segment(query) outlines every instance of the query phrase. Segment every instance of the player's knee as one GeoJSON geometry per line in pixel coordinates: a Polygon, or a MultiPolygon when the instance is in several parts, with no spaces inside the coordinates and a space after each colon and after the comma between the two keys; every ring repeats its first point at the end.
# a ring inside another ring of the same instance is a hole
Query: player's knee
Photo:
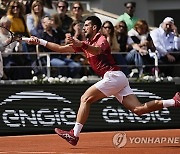
{"type": "Polygon", "coordinates": [[[143,113],[142,109],[140,110],[135,108],[133,111],[136,115],[141,116],[143,113]]]}
{"type": "Polygon", "coordinates": [[[84,95],[82,95],[81,98],[81,103],[85,104],[85,103],[89,104],[87,103],[91,104],[92,102],[91,96],[90,98],[88,95],[88,97],[84,95]]]}
{"type": "Polygon", "coordinates": [[[145,113],[145,109],[143,104],[142,106],[135,107],[133,110],[133,114],[134,113],[139,116],[140,116],[145,113]]]}

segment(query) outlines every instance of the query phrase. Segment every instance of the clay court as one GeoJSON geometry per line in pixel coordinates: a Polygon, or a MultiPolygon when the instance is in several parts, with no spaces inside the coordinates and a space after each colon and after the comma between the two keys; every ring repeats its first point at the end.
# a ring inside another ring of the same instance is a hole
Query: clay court
{"type": "Polygon", "coordinates": [[[132,154],[147,154],[149,153],[154,154],[167,153],[165,154],[171,153],[176,154],[180,153],[180,129],[172,129],[170,130],[151,130],[129,131],[123,131],[127,136],[128,141],[126,145],[120,148],[115,147],[113,143],[113,139],[114,135],[121,132],[99,132],[83,133],[81,134],[79,142],[77,146],[72,146],[55,134],[42,135],[12,136],[0,137],[0,153],[6,154],[7,153],[14,154],[18,153],[27,154],[35,153],[40,154],[59,154],[70,153],[91,154],[100,153],[105,154],[118,153],[127,154],[125,153],[132,154]],[[143,137],[147,137],[157,139],[163,138],[165,140],[155,140],[156,143],[141,143],[138,139],[143,137]],[[131,137],[136,137],[136,141],[131,144],[128,138],[131,137]],[[169,138],[173,139],[169,143],[167,139],[169,138]]]}

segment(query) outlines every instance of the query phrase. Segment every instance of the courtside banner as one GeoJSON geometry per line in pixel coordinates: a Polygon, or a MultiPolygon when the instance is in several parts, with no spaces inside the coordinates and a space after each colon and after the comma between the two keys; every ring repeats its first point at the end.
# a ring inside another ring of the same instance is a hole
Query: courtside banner
{"type": "MultiPolygon", "coordinates": [[[[91,84],[87,83],[83,84],[59,84],[29,85],[0,85],[0,136],[7,135],[30,134],[37,134],[54,133],[54,128],[57,127],[67,130],[73,128],[75,121],[77,112],[79,107],[80,97],[91,84]]],[[[161,129],[180,128],[180,108],[165,108],[160,111],[151,112],[140,117],[124,108],[113,96],[111,97],[105,98],[92,105],[90,115],[86,124],[83,129],[83,131],[100,131],[125,130],[148,129],[161,129]]],[[[143,102],[155,99],[163,99],[172,98],[177,90],[175,83],[130,83],[132,89],[139,99],[143,102]]]]}

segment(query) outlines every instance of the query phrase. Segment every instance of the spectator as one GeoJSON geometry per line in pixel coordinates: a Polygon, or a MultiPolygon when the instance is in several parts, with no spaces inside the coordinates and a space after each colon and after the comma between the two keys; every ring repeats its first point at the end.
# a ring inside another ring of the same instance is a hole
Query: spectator
{"type": "Polygon", "coordinates": [[[116,51],[116,52],[118,51],[119,53],[120,47],[117,41],[117,37],[116,37],[113,24],[109,21],[105,21],[102,26],[102,31],[101,29],[102,34],[106,37],[108,42],[109,42],[111,49],[111,51],[116,51]]]}
{"type": "MultiPolygon", "coordinates": [[[[71,17],[70,17],[66,14],[68,10],[68,6],[69,6],[68,2],[64,0],[60,0],[57,5],[57,13],[58,13],[61,20],[62,27],[61,27],[64,34],[66,33],[67,33],[73,21],[71,17]]],[[[64,35],[64,39],[65,39],[65,35],[64,35]]]]}
{"type": "Polygon", "coordinates": [[[128,52],[132,49],[133,39],[132,41],[131,37],[128,36],[128,29],[126,23],[123,21],[119,21],[121,22],[116,23],[115,27],[115,31],[117,39],[117,40],[120,46],[120,52],[128,52]]]}
{"type": "Polygon", "coordinates": [[[81,22],[77,21],[74,21],[71,25],[68,33],[65,34],[71,33],[70,34],[70,35],[77,39],[81,40],[81,41],[85,40],[85,38],[82,28],[83,28],[81,22]]]}
{"type": "Polygon", "coordinates": [[[11,1],[8,7],[7,14],[7,15],[11,22],[11,26],[10,29],[13,33],[18,34],[20,34],[27,37],[30,37],[26,24],[25,19],[24,15],[25,16],[24,8],[23,4],[15,0],[14,0],[12,1],[11,1]]]}
{"type": "Polygon", "coordinates": [[[61,38],[61,44],[63,44],[65,40],[65,36],[63,31],[62,30],[62,25],[61,20],[58,13],[56,13],[51,16],[51,17],[53,29],[56,31],[61,38]]]}
{"type": "MultiPolygon", "coordinates": [[[[1,53],[2,52],[5,50],[1,44],[1,41],[0,44],[0,81],[1,79],[2,78],[4,74],[3,69],[3,61],[1,53]]],[[[6,17],[1,17],[0,24],[0,26],[2,26],[8,29],[10,28],[10,24],[11,24],[9,19],[6,17]]],[[[0,27],[0,33],[3,33],[3,30],[2,32],[0,27]]]]}
{"type": "Polygon", "coordinates": [[[31,13],[27,15],[27,26],[29,31],[31,35],[39,37],[41,37],[41,36],[43,32],[43,28],[41,22],[42,17],[46,15],[45,14],[43,10],[43,4],[40,0],[37,0],[33,1],[33,2],[31,6],[31,13]]]}
{"type": "Polygon", "coordinates": [[[132,29],[137,21],[138,19],[138,18],[134,16],[135,11],[136,7],[136,3],[134,2],[126,2],[127,3],[124,3],[125,8],[126,6],[126,12],[118,17],[117,20],[118,21],[125,21],[126,24],[128,28],[128,31],[132,29]]]}
{"type": "Polygon", "coordinates": [[[180,52],[176,50],[180,50],[180,38],[177,29],[176,24],[175,26],[173,18],[169,17],[166,17],[160,25],[159,28],[155,29],[151,31],[151,35],[159,56],[159,62],[161,66],[161,64],[168,65],[172,65],[170,66],[160,67],[160,71],[162,71],[163,72],[165,76],[180,76],[179,72],[179,67],[177,67],[171,66],[176,64],[180,64],[180,52]],[[176,71],[177,69],[178,71],[176,71]]]}
{"type": "Polygon", "coordinates": [[[75,1],[72,5],[71,18],[72,16],[73,21],[77,21],[81,23],[82,23],[83,26],[86,17],[83,16],[84,9],[82,4],[78,1],[76,3],[75,1]]]}
{"type": "Polygon", "coordinates": [[[135,44],[133,45],[133,49],[135,50],[132,50],[127,54],[126,59],[129,65],[130,64],[135,64],[139,71],[139,76],[142,76],[143,72],[143,67],[145,67],[145,71],[147,73],[152,73],[151,70],[152,68],[148,66],[149,67],[146,67],[144,66],[150,65],[154,65],[154,60],[151,56],[150,58],[149,52],[155,52],[155,50],[156,50],[151,37],[149,33],[149,27],[146,21],[144,20],[138,20],[135,25],[134,28],[129,31],[128,34],[132,39],[135,44]]]}
{"type": "Polygon", "coordinates": [[[106,37],[108,42],[109,42],[110,46],[112,52],[114,52],[113,55],[114,59],[116,63],[117,64],[121,66],[122,70],[125,73],[126,77],[129,73],[129,72],[126,66],[127,64],[125,59],[122,54],[118,53],[120,52],[120,44],[118,42],[117,37],[115,31],[115,29],[113,25],[110,21],[105,21],[102,25],[102,34],[106,37]]]}
{"type": "MultiPolygon", "coordinates": [[[[58,34],[57,31],[54,30],[52,25],[52,21],[50,16],[44,16],[41,21],[43,29],[43,34],[42,32],[41,38],[49,41],[52,42],[59,44],[61,44],[61,38],[58,34]]],[[[53,54],[51,55],[50,56],[50,61],[52,70],[52,76],[58,76],[60,74],[64,76],[67,76],[66,71],[67,73],[64,60],[62,60],[60,55],[58,54],[53,54]]],[[[40,51],[45,52],[54,52],[42,46],[40,47],[40,51]]],[[[47,65],[46,61],[46,57],[41,57],[41,62],[43,65],[47,65]]],[[[38,71],[37,73],[35,69],[35,74],[36,74],[40,73],[38,71]]],[[[45,71],[44,72],[45,74],[45,71]]]]}
{"type": "MultiPolygon", "coordinates": [[[[79,73],[78,69],[79,70],[80,65],[73,61],[72,59],[68,58],[65,57],[59,54],[55,54],[51,55],[51,66],[55,68],[56,66],[57,73],[56,70],[54,76],[60,75],[70,77],[74,77],[79,73]]],[[[52,42],[59,44],[61,43],[61,36],[59,36],[53,28],[52,25],[52,21],[50,17],[46,16],[42,19],[42,25],[44,29],[44,32],[41,38],[46,40],[52,42]]],[[[48,49],[43,47],[43,51],[46,52],[52,52],[52,51],[48,49]]]]}
{"type": "MultiPolygon", "coordinates": [[[[14,68],[11,66],[17,66],[21,64],[23,59],[25,62],[26,58],[22,55],[21,54],[22,59],[16,59],[18,58],[13,55],[10,53],[15,52],[15,47],[17,51],[22,51],[22,46],[18,45],[20,43],[15,41],[7,46],[8,47],[2,48],[1,46],[1,51],[3,54],[3,65],[5,66],[4,71],[4,79],[23,79],[30,78],[31,74],[30,73],[30,69],[26,69],[14,68]],[[18,50],[17,48],[18,46],[18,50]]],[[[11,25],[11,21],[10,20],[7,16],[3,16],[0,21],[0,26],[2,26],[8,29],[10,29],[11,25]]]]}
{"type": "MultiPolygon", "coordinates": [[[[0,47],[0,79],[4,76],[6,76],[7,79],[7,77],[4,72],[5,70],[6,72],[9,71],[9,72],[12,71],[12,69],[10,70],[10,67],[9,70],[5,68],[3,72],[3,64],[4,66],[8,66],[7,63],[9,63],[9,66],[13,63],[10,59],[10,58],[9,54],[13,52],[13,48],[16,46],[16,42],[14,42],[12,43],[5,48],[1,46],[0,47]],[[1,53],[3,53],[3,59],[1,54],[1,53]]],[[[2,26],[8,29],[9,31],[11,24],[11,22],[7,16],[3,16],[2,18],[1,16],[0,22],[0,26],[2,26]]],[[[0,33],[3,33],[3,30],[2,32],[0,28],[0,33]]]]}
{"type": "MultiPolygon", "coordinates": [[[[7,13],[7,17],[10,19],[11,23],[10,31],[12,31],[15,35],[19,35],[27,37],[31,37],[30,36],[25,20],[25,12],[24,8],[25,8],[23,3],[19,3],[21,2],[14,0],[10,2],[8,6],[7,13]]],[[[28,52],[28,45],[24,42],[22,42],[23,50],[24,52],[28,52]]]]}
{"type": "MultiPolygon", "coordinates": [[[[10,29],[15,35],[19,35],[27,37],[30,37],[25,20],[25,18],[24,5],[21,3],[15,0],[14,0],[9,3],[7,11],[7,16],[10,20],[11,21],[11,25],[10,29]]],[[[31,65],[31,58],[30,56],[26,54],[27,55],[15,55],[13,56],[13,60],[17,62],[15,63],[19,66],[27,66],[31,65]]],[[[19,79],[22,78],[22,79],[27,78],[31,78],[31,68],[17,68],[21,70],[21,75],[19,75],[19,79]]],[[[23,42],[19,45],[22,45],[22,50],[19,52],[29,52],[29,50],[28,45],[24,42],[23,42]]]]}
{"type": "MultiPolygon", "coordinates": [[[[74,21],[71,25],[68,33],[66,33],[65,44],[69,44],[68,40],[67,42],[69,36],[73,36],[71,37],[78,39],[82,41],[86,39],[85,38],[84,34],[82,30],[82,24],[80,22],[76,21],[74,21]]],[[[71,54],[67,55],[67,57],[72,59],[76,62],[78,63],[74,65],[77,65],[77,68],[79,68],[78,72],[79,70],[80,72],[80,67],[79,63],[80,64],[84,66],[81,68],[80,76],[87,75],[89,74],[89,67],[85,67],[88,65],[87,60],[83,54],[76,54],[72,55],[71,54]]]]}
{"type": "Polygon", "coordinates": [[[127,76],[128,76],[130,72],[127,66],[127,62],[125,58],[126,54],[126,52],[128,53],[131,49],[132,51],[132,47],[134,44],[133,40],[128,35],[128,29],[126,23],[123,21],[118,21],[120,22],[116,23],[115,28],[115,32],[117,39],[118,44],[119,42],[120,48],[120,52],[125,52],[125,54],[119,54],[114,56],[114,58],[117,64],[121,65],[122,69],[122,70],[126,75],[127,76]]]}

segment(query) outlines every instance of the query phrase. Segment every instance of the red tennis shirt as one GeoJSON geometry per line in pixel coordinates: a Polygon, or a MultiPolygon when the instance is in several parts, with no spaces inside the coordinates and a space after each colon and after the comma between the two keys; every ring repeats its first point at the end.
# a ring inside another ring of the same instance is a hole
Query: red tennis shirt
{"type": "Polygon", "coordinates": [[[99,46],[101,48],[101,52],[99,54],[95,55],[94,55],[90,53],[86,50],[84,50],[81,48],[77,48],[73,47],[76,53],[77,52],[84,52],[87,58],[89,63],[96,74],[103,77],[106,72],[109,71],[116,71],[120,70],[120,67],[116,65],[113,57],[111,53],[111,50],[109,44],[107,40],[104,36],[99,33],[97,33],[92,40],[88,41],[89,40],[84,41],[85,44],[87,44],[95,46],[99,46]]]}

